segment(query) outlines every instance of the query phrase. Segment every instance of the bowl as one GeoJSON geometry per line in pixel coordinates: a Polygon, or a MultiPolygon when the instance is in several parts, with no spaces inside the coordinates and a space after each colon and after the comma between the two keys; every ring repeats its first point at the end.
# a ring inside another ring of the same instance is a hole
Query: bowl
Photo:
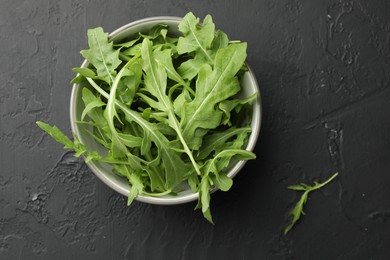
{"type": "MultiPolygon", "coordinates": [[[[164,16],[160,17],[154,17],[138,20],[125,25],[108,35],[111,41],[118,42],[136,35],[140,32],[146,33],[156,24],[163,23],[169,25],[169,33],[176,35],[180,33],[177,27],[182,18],[178,17],[164,16]]],[[[248,96],[256,92],[258,93],[257,98],[252,101],[253,108],[253,112],[251,125],[252,131],[245,149],[249,151],[253,151],[259,134],[261,122],[261,106],[259,89],[253,72],[248,65],[248,71],[243,75],[241,83],[242,88],[240,93],[244,96],[248,96]]],[[[73,133],[80,141],[90,149],[98,151],[100,153],[105,153],[104,149],[81,127],[75,122],[80,121],[82,112],[84,108],[84,104],[82,100],[82,87],[74,83],[71,95],[70,106],[70,120],[73,133]]],[[[98,178],[111,188],[123,195],[128,196],[131,186],[126,179],[120,177],[112,173],[111,167],[107,164],[99,162],[91,161],[86,164],[98,178]]],[[[139,195],[136,200],[147,203],[165,205],[179,204],[197,200],[199,193],[193,193],[189,188],[174,196],[168,195],[160,197],[155,197],[143,195],[139,195]]],[[[228,177],[233,178],[242,168],[246,161],[236,161],[229,169],[227,173],[228,177]]],[[[80,67],[87,67],[89,63],[85,60],[80,67]]],[[[215,187],[211,192],[217,191],[215,187]]]]}

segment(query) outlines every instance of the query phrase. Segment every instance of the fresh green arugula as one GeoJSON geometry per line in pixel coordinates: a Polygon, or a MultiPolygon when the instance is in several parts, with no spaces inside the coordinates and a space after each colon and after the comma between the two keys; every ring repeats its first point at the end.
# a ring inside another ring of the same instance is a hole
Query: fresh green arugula
{"type": "Polygon", "coordinates": [[[175,195],[183,189],[183,184],[188,185],[193,192],[199,192],[197,208],[201,209],[206,219],[213,223],[210,208],[210,189],[216,187],[223,191],[229,190],[233,183],[226,173],[229,165],[236,160],[244,160],[255,159],[255,154],[244,149],[251,131],[251,102],[257,94],[243,98],[237,98],[240,91],[240,77],[246,69],[245,61],[247,45],[238,41],[230,42],[226,34],[219,30],[217,31],[210,15],[202,22],[189,12],[179,24],[178,28],[181,34],[178,38],[170,35],[168,25],[158,24],[147,33],[140,33],[134,37],[121,42],[112,42],[102,28],[88,29],[88,41],[89,49],[80,52],[90,65],[85,68],[73,68],[77,75],[72,82],[81,85],[84,109],[78,122],[97,142],[107,149],[107,153],[103,156],[89,149],[76,138],[72,141],[57,128],[42,122],[36,122],[39,126],[67,149],[75,150],[75,156],[85,155],[87,161],[93,160],[111,164],[113,173],[125,178],[131,186],[128,201],[129,206],[138,195],[154,196],[175,195]]]}
{"type": "Polygon", "coordinates": [[[306,204],[309,193],[315,190],[319,189],[324,186],[330,182],[339,175],[336,173],[326,181],[322,183],[317,182],[315,181],[313,186],[309,186],[309,185],[302,183],[295,185],[290,186],[287,188],[292,190],[299,191],[304,191],[304,193],[302,194],[300,199],[296,204],[293,209],[289,212],[289,216],[293,216],[292,222],[285,228],[284,233],[287,234],[292,228],[295,224],[300,218],[302,214],[305,215],[305,213],[303,210],[303,206],[306,204]]]}

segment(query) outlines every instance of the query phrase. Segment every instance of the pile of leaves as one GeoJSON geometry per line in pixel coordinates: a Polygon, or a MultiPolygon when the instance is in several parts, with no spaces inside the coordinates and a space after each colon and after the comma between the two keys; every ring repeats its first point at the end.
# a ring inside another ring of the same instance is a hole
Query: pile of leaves
{"type": "Polygon", "coordinates": [[[90,150],[75,138],[73,142],[57,128],[38,121],[38,125],[68,149],[73,149],[76,156],[84,155],[87,161],[94,160],[110,164],[114,173],[127,179],[131,187],[128,199],[128,205],[139,195],[155,196],[174,195],[182,191],[184,182],[194,192],[199,192],[197,208],[201,208],[206,219],[213,222],[210,210],[210,189],[216,187],[223,191],[229,190],[233,182],[226,174],[226,169],[233,160],[247,160],[255,158],[255,154],[244,149],[251,131],[250,125],[252,109],[251,102],[257,94],[241,99],[237,97],[241,90],[240,78],[246,70],[245,62],[247,44],[237,41],[230,41],[225,33],[216,29],[211,17],[207,15],[202,23],[192,13],[188,13],[180,23],[178,28],[181,34],[178,38],[170,35],[168,26],[164,24],[155,25],[147,34],[139,33],[135,38],[119,43],[112,43],[102,28],[88,29],[88,39],[89,49],[81,51],[82,56],[89,62],[88,68],[74,68],[77,75],[73,82],[82,86],[82,97],[85,107],[79,121],[98,143],[107,148],[108,153],[104,156],[90,150]]]}

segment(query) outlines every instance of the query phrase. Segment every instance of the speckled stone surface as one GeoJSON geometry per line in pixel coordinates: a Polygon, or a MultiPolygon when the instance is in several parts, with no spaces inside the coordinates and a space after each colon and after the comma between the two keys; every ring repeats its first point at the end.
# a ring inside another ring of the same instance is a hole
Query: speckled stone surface
{"type": "Polygon", "coordinates": [[[1,0],[0,8],[0,259],[286,259],[390,259],[390,1],[250,0],[235,1],[141,0],[114,1],[52,0],[1,0]],[[199,211],[194,212],[195,203],[176,206],[154,206],[136,202],[127,208],[125,198],[111,190],[95,177],[81,160],[74,157],[35,126],[35,121],[42,120],[58,126],[70,135],[69,111],[70,81],[74,75],[70,68],[81,65],[82,58],[78,51],[87,47],[86,29],[102,25],[109,32],[129,22],[142,18],[159,15],[183,16],[188,10],[203,18],[209,12],[218,26],[232,38],[249,42],[248,61],[256,74],[261,88],[263,107],[263,126],[256,149],[257,160],[249,162],[235,180],[234,187],[228,193],[218,192],[212,195],[212,209],[215,227],[204,220],[199,211]],[[299,198],[299,193],[288,190],[287,186],[300,182],[310,183],[315,180],[324,180],[338,170],[340,176],[322,190],[311,193],[306,208],[306,214],[286,237],[282,231],[288,223],[287,213],[299,198]]]}

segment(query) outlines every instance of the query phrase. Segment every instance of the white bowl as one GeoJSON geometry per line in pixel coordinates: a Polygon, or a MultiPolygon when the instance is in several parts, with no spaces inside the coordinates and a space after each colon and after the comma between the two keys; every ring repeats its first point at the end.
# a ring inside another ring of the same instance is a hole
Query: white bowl
{"type": "MultiPolygon", "coordinates": [[[[162,17],[153,17],[135,21],[125,25],[116,30],[109,35],[110,39],[117,42],[130,37],[135,36],[140,32],[147,33],[154,25],[162,23],[169,25],[169,33],[179,35],[178,25],[182,18],[176,17],[164,16],[162,17]]],[[[70,118],[72,130],[76,137],[91,150],[95,150],[102,154],[106,153],[105,149],[94,140],[83,128],[79,126],[76,122],[81,120],[81,114],[84,108],[84,104],[82,100],[82,87],[75,83],[71,94],[70,107],[70,118]]],[[[245,149],[249,151],[253,151],[259,134],[261,122],[261,108],[259,88],[252,70],[248,66],[249,70],[244,74],[241,84],[242,88],[240,93],[244,96],[248,96],[256,92],[258,93],[257,98],[252,101],[253,107],[253,112],[251,125],[252,131],[249,138],[248,143],[245,149]]],[[[113,173],[110,166],[105,163],[90,161],[87,164],[97,177],[114,190],[126,196],[130,193],[131,186],[126,179],[120,177],[113,173]]],[[[179,204],[197,200],[199,193],[194,193],[188,188],[175,196],[169,195],[159,197],[155,197],[143,195],[138,196],[136,200],[147,203],[165,205],[179,204]]],[[[246,161],[238,161],[229,168],[228,177],[233,178],[239,172],[244,165],[246,161]]],[[[85,60],[80,67],[87,67],[89,63],[85,60]]],[[[215,187],[211,192],[216,191],[215,187]]]]}

